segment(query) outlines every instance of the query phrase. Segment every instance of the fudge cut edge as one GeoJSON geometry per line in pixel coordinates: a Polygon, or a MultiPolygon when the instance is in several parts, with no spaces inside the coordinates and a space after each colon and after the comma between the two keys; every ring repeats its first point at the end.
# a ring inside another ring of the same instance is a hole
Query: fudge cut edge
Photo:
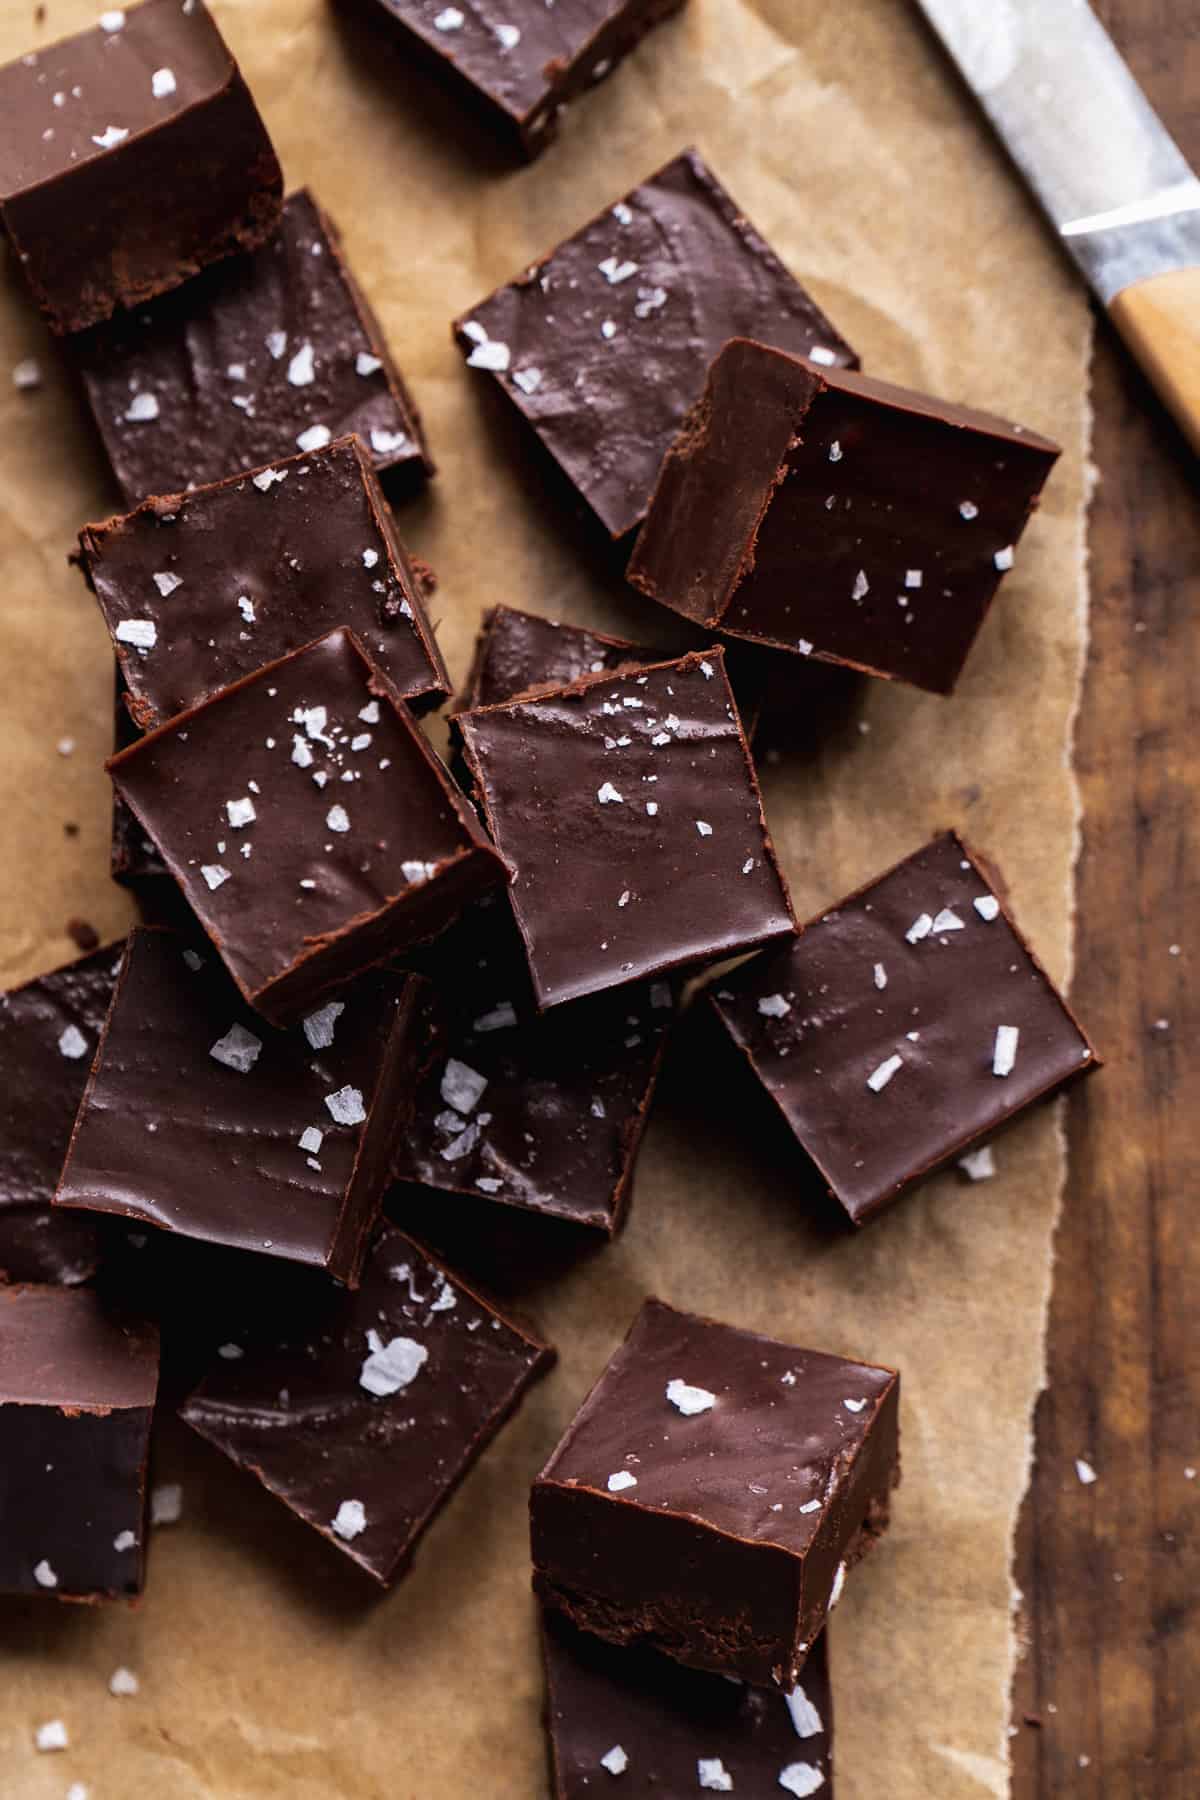
{"type": "Polygon", "coordinates": [[[753,566],[756,536],[787,469],[787,457],[807,409],[823,385],[817,372],[799,359],[777,351],[764,358],[762,346],[737,338],[724,346],[710,366],[704,393],[686,415],[679,433],[665,459],[627,570],[627,580],[644,595],[707,627],[719,627],[743,579],[753,566]]]}

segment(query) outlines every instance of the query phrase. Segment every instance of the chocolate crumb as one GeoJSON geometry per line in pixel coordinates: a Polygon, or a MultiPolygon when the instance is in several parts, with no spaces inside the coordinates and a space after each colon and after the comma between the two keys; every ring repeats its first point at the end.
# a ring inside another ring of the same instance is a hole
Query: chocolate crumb
{"type": "Polygon", "coordinates": [[[72,916],[66,923],[66,932],[81,952],[89,952],[99,947],[102,938],[91,923],[84,919],[72,916]]]}

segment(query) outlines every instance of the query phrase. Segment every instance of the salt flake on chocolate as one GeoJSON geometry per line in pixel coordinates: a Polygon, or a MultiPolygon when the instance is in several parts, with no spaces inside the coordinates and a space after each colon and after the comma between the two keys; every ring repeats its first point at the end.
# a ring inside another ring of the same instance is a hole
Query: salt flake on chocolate
{"type": "Polygon", "coordinates": [[[997,1026],[994,1046],[992,1068],[994,1076],[1006,1077],[1011,1073],[1015,1063],[1019,1037],[1019,1028],[1009,1025],[997,1026]]]}
{"type": "Polygon", "coordinates": [[[169,571],[162,571],[153,573],[153,579],[161,597],[168,597],[182,585],[182,578],[169,571]]]}
{"type": "Polygon", "coordinates": [[[463,27],[465,20],[463,13],[455,7],[447,7],[434,17],[433,23],[436,30],[443,32],[449,32],[459,30],[463,27]]]}
{"type": "Polygon", "coordinates": [[[990,1145],[985,1145],[975,1151],[969,1153],[958,1159],[958,1165],[973,1182],[992,1178],[997,1173],[993,1149],[990,1145]]]}
{"type": "Polygon", "coordinates": [[[176,93],[177,89],[176,77],[171,69],[164,67],[154,71],[151,78],[151,84],[152,96],[157,99],[170,98],[176,93]]]}
{"type": "Polygon", "coordinates": [[[597,266],[610,285],[616,285],[628,279],[638,272],[638,264],[628,260],[620,261],[614,256],[609,256],[601,261],[597,266]]]}
{"type": "Polygon", "coordinates": [[[627,1490],[637,1485],[637,1478],[628,1471],[618,1471],[609,1475],[607,1479],[607,1488],[609,1492],[615,1493],[627,1490]]]}
{"type": "Polygon", "coordinates": [[[707,821],[696,819],[695,824],[698,834],[702,837],[709,837],[713,835],[713,827],[707,821]]]}
{"type": "Polygon", "coordinates": [[[327,813],[325,822],[328,829],[336,833],[347,833],[350,829],[350,819],[344,808],[339,804],[335,804],[327,813]]]}
{"type": "Polygon", "coordinates": [[[964,929],[964,923],[951,909],[947,908],[940,911],[934,919],[932,928],[935,935],[964,929]]]}
{"type": "Polygon", "coordinates": [[[766,1017],[782,1018],[791,1011],[791,1003],[780,992],[771,995],[759,998],[757,1002],[757,1009],[760,1014],[766,1017]]]}
{"type": "Polygon", "coordinates": [[[230,871],[218,864],[216,865],[201,865],[201,874],[210,891],[214,891],[230,878],[230,871]]]}
{"type": "Polygon", "coordinates": [[[921,941],[933,931],[934,926],[932,915],[923,912],[913,923],[905,934],[907,942],[914,945],[921,941]]]}
{"type": "Polygon", "coordinates": [[[342,1125],[351,1126],[363,1123],[367,1116],[363,1102],[363,1096],[360,1090],[348,1085],[325,1097],[324,1103],[335,1122],[342,1125]]]}
{"type": "Polygon", "coordinates": [[[986,922],[994,921],[1000,911],[1000,906],[998,901],[992,894],[976,897],[973,902],[974,908],[981,918],[986,922]]]}
{"type": "Polygon", "coordinates": [[[129,619],[120,622],[117,626],[115,635],[118,640],[130,644],[139,649],[149,649],[154,647],[157,641],[157,631],[155,623],[151,620],[129,619]]]}
{"type": "Polygon", "coordinates": [[[779,1787],[799,1800],[807,1800],[825,1785],[825,1776],[819,1768],[807,1762],[795,1762],[784,1767],[777,1778],[779,1787]]]}
{"type": "Polygon", "coordinates": [[[281,482],[286,479],[289,471],[278,471],[272,468],[266,468],[252,476],[252,483],[260,492],[267,492],[273,484],[281,482]]]}
{"type": "Polygon", "coordinates": [[[263,1048],[263,1041],[238,1023],[234,1023],[226,1034],[211,1046],[210,1055],[216,1061],[240,1073],[247,1073],[253,1068],[263,1048]]]}
{"type": "Polygon", "coordinates": [[[397,454],[410,447],[410,439],[404,431],[395,432],[379,427],[373,427],[370,431],[370,441],[372,449],[379,455],[397,454]]]}
{"type": "Polygon", "coordinates": [[[159,405],[156,395],[143,392],[134,395],[124,415],[126,422],[148,422],[159,418],[159,405]]]}
{"type": "Polygon", "coordinates": [[[527,395],[533,394],[540,386],[542,379],[542,371],[536,367],[530,367],[525,369],[514,371],[513,379],[516,385],[527,395]]]}
{"type": "Polygon", "coordinates": [[[58,1037],[58,1048],[61,1055],[70,1060],[77,1060],[85,1055],[89,1048],[87,1040],[75,1024],[69,1024],[58,1037]]]}
{"type": "Polygon", "coordinates": [[[669,1381],[665,1390],[667,1399],[684,1416],[696,1416],[711,1409],[715,1405],[716,1397],[712,1392],[697,1386],[690,1385],[681,1379],[676,1378],[669,1381]]]}
{"type": "Polygon", "coordinates": [[[485,340],[477,343],[467,358],[468,366],[480,368],[494,372],[503,372],[508,369],[510,362],[510,353],[508,345],[500,340],[485,340]]]}
{"type": "Polygon", "coordinates": [[[359,1379],[360,1386],[377,1397],[388,1397],[408,1387],[428,1360],[428,1348],[409,1337],[396,1337],[384,1344],[374,1330],[367,1333],[370,1353],[362,1364],[359,1379]]]}
{"type": "Polygon", "coordinates": [[[511,1002],[503,1001],[475,1020],[472,1026],[473,1032],[482,1033],[515,1027],[518,1022],[517,1014],[511,1002]]]}
{"type": "Polygon", "coordinates": [[[345,1003],[338,1001],[332,1001],[305,1017],[303,1021],[303,1032],[310,1046],[314,1049],[323,1049],[328,1048],[333,1045],[336,1022],[345,1009],[345,1003]]]}
{"type": "Polygon", "coordinates": [[[298,1147],[303,1151],[310,1154],[316,1154],[320,1149],[325,1135],[318,1127],[306,1127],[298,1141],[298,1147]]]}
{"type": "Polygon", "coordinates": [[[733,1778],[726,1770],[721,1758],[697,1758],[697,1776],[699,1788],[703,1790],[725,1792],[732,1792],[734,1788],[733,1778]]]}
{"type": "Polygon", "coordinates": [[[460,1114],[467,1115],[476,1107],[488,1085],[488,1078],[454,1057],[448,1060],[440,1082],[440,1093],[443,1100],[460,1114]]]}
{"type": "Polygon", "coordinates": [[[310,385],[315,379],[315,363],[312,343],[307,341],[291,357],[287,371],[287,379],[290,384],[296,386],[310,385]]]}
{"type": "Polygon", "coordinates": [[[356,373],[361,377],[367,377],[378,371],[383,366],[380,357],[368,352],[360,351],[356,354],[355,365],[356,373]]]}
{"type": "Polygon", "coordinates": [[[791,1693],[784,1696],[794,1729],[799,1737],[807,1738],[821,1734],[824,1729],[823,1721],[818,1711],[808,1698],[802,1686],[798,1684],[791,1693]]]}
{"type": "Polygon", "coordinates": [[[509,50],[516,48],[521,39],[521,33],[519,28],[511,24],[501,23],[494,27],[495,34],[502,48],[509,50]]]}
{"type": "Polygon", "coordinates": [[[865,572],[860,569],[856,575],[852,590],[852,598],[857,601],[865,597],[869,590],[870,584],[865,572]]]}
{"type": "Polygon", "coordinates": [[[600,804],[623,803],[623,797],[611,782],[606,781],[597,791],[597,799],[600,804]]]}
{"type": "Polygon", "coordinates": [[[622,1774],[628,1766],[628,1758],[627,1754],[621,1745],[617,1744],[608,1750],[600,1759],[600,1765],[611,1774],[615,1776],[622,1774]]]}
{"type": "Polygon", "coordinates": [[[236,829],[241,829],[253,822],[257,816],[253,801],[248,796],[226,801],[226,811],[229,825],[236,829]]]}
{"type": "Polygon", "coordinates": [[[331,1527],[335,1534],[345,1541],[350,1541],[357,1537],[366,1528],[367,1520],[363,1504],[358,1499],[348,1499],[341,1502],[331,1523],[331,1527]]]}
{"type": "Polygon", "coordinates": [[[99,147],[106,150],[118,146],[126,140],[130,134],[128,129],[110,125],[99,135],[93,134],[91,141],[99,147]]]}
{"type": "Polygon", "coordinates": [[[58,1578],[57,1574],[46,1559],[42,1559],[35,1566],[33,1572],[35,1581],[42,1587],[48,1589],[56,1588],[58,1584],[58,1578]]]}
{"type": "Polygon", "coordinates": [[[884,1089],[903,1065],[903,1058],[894,1054],[874,1069],[867,1079],[867,1087],[877,1094],[884,1089]]]}
{"type": "Polygon", "coordinates": [[[296,436],[295,441],[298,448],[304,452],[311,452],[325,447],[330,443],[332,434],[329,428],[322,424],[315,424],[296,436]]]}

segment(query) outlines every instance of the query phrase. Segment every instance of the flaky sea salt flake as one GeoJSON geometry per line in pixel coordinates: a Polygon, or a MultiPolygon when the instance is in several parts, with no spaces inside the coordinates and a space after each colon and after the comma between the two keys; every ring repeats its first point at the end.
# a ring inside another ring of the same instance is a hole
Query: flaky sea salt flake
{"type": "Polygon", "coordinates": [[[353,1086],[346,1085],[325,1097],[325,1106],[336,1123],[347,1126],[353,1126],[363,1123],[367,1116],[361,1091],[353,1086]]]}
{"type": "Polygon", "coordinates": [[[254,1066],[263,1048],[263,1041],[236,1021],[224,1036],[216,1041],[210,1048],[210,1056],[223,1065],[239,1073],[248,1073],[254,1066]]]}
{"type": "Polygon", "coordinates": [[[666,1399],[682,1414],[687,1417],[696,1416],[713,1408],[716,1402],[716,1395],[703,1388],[691,1385],[678,1378],[673,1378],[666,1384],[666,1399]]]}

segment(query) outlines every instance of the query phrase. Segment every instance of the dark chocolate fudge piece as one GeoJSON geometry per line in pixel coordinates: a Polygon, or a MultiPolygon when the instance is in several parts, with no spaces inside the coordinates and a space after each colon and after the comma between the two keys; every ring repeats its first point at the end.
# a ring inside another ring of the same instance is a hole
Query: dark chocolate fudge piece
{"type": "Polygon", "coordinates": [[[735,340],[715,358],[704,393],[665,459],[647,519],[629,564],[628,579],[645,594],[702,625],[944,694],[951,691],[1059,451],[1053,443],[1019,426],[849,371],[819,367],[761,344],[735,340]]]}
{"type": "Polygon", "coordinates": [[[442,1046],[417,1097],[414,1118],[400,1137],[395,1164],[397,1178],[560,1217],[614,1235],[624,1223],[640,1141],[676,1005],[675,987],[668,981],[648,982],[537,1014],[530,989],[526,957],[506,899],[501,895],[435,946],[428,967],[436,987],[442,1046]]]}
{"type": "Polygon", "coordinates": [[[710,962],[795,931],[790,902],[765,825],[755,776],[727,679],[720,649],[661,664],[629,667],[619,676],[592,676],[549,695],[458,715],[457,724],[477,793],[498,847],[513,871],[512,903],[527,949],[536,998],[543,1008],[675,969],[710,962]]]}
{"type": "Polygon", "coordinates": [[[146,1464],[160,1355],[155,1328],[108,1315],[91,1289],[20,1285],[0,1289],[0,1594],[41,1594],[67,1600],[94,1600],[136,1594],[142,1586],[146,1464]]]}
{"type": "Polygon", "coordinates": [[[512,144],[532,160],[554,136],[560,114],[571,100],[605,77],[655,26],[681,8],[685,0],[565,0],[555,7],[546,0],[508,0],[499,19],[495,8],[468,0],[461,6],[445,4],[443,0],[369,0],[372,12],[381,11],[400,27],[408,44],[424,53],[423,60],[439,68],[512,144]]]}
{"type": "Polygon", "coordinates": [[[0,219],[36,301],[53,330],[72,333],[172,289],[211,263],[260,246],[279,223],[283,177],[269,137],[240,72],[202,0],[147,0],[132,10],[102,12],[97,26],[0,68],[0,219]]]}
{"type": "Polygon", "coordinates": [[[627,641],[530,614],[506,605],[497,605],[484,616],[466,689],[456,710],[466,710],[508,701],[535,688],[564,686],[585,675],[609,672],[629,663],[651,661],[650,654],[627,641]]]}
{"type": "Polygon", "coordinates": [[[936,1167],[967,1152],[1030,1105],[1099,1063],[1085,1035],[1020,934],[986,870],[955,834],[948,832],[809,924],[783,954],[754,958],[710,991],[714,1009],[824,1182],[855,1224],[864,1222],[936,1167]]]}
{"type": "Polygon", "coordinates": [[[121,945],[112,945],[0,995],[0,1279],[75,1284],[94,1274],[101,1249],[93,1221],[52,1212],[52,1202],[77,1111],[106,1016],[122,952],[121,945]]]}
{"type": "Polygon", "coordinates": [[[98,1055],[80,1106],[56,1197],[56,1206],[119,1214],[188,1236],[321,1267],[348,1283],[355,1280],[382,1201],[396,1135],[411,1114],[414,1092],[429,1055],[425,984],[419,976],[369,975],[286,1031],[269,1026],[245,1005],[212,950],[171,932],[139,929],[132,932],[98,1055]]]}
{"type": "Polygon", "coordinates": [[[417,413],[372,314],[346,265],[335,228],[306,189],[288,197],[279,232],[261,249],[200,277],[185,289],[73,340],[72,351],[114,476],[128,507],[151,494],[170,494],[357,434],[376,468],[398,485],[420,482],[433,471],[417,413]]]}
{"type": "Polygon", "coordinates": [[[236,1346],[243,1354],[222,1359],[181,1409],[185,1421],[385,1587],[406,1570],[421,1534],[519,1403],[527,1387],[553,1363],[554,1352],[495,1308],[398,1230],[387,1229],[375,1240],[356,1294],[330,1294],[322,1307],[264,1335],[260,1320],[236,1346]]]}
{"type": "MultiPolygon", "coordinates": [[[[324,990],[445,929],[467,902],[505,877],[502,863],[398,696],[348,631],[336,631],[225,689],[144,738],[109,762],[114,785],[144,825],[248,1001],[274,1021],[296,1018],[324,990]]],[[[147,620],[140,644],[149,658],[158,654],[154,622],[147,620]]]]}
{"type": "Polygon", "coordinates": [[[891,1370],[805,1350],[680,1311],[650,1299],[534,1484],[530,1503],[534,1585],[540,1596],[580,1627],[620,1645],[644,1644],[691,1666],[790,1691],[841,1590],[846,1570],[885,1528],[898,1468],[898,1375],[891,1370]]]}
{"type": "Polygon", "coordinates": [[[605,1777],[622,1777],[612,1793],[649,1800],[694,1800],[699,1791],[732,1792],[741,1800],[779,1800],[782,1795],[833,1800],[833,1709],[827,1657],[828,1631],[816,1639],[799,1683],[790,1695],[772,1694],[708,1672],[686,1668],[650,1650],[620,1648],[571,1627],[560,1613],[543,1614],[542,1635],[547,1691],[547,1722],[556,1800],[590,1800],[609,1789],[605,1777]]]}
{"type": "Polygon", "coordinates": [[[694,150],[689,149],[455,324],[455,333],[470,365],[493,374],[615,540],[636,528],[645,514],[661,462],[687,410],[702,394],[708,364],[728,338],[744,334],[834,364],[858,364],[856,355],[767,245],[694,150]]]}
{"type": "Polygon", "coordinates": [[[128,690],[127,707],[141,728],[148,729],[337,626],[348,625],[402,697],[418,712],[440,703],[449,691],[448,678],[424,611],[420,589],[369,461],[356,439],[344,438],[327,448],[187,493],[147,500],[133,514],[82,529],[79,560],[107,621],[128,690]],[[149,622],[155,633],[154,655],[139,651],[149,622]]]}

